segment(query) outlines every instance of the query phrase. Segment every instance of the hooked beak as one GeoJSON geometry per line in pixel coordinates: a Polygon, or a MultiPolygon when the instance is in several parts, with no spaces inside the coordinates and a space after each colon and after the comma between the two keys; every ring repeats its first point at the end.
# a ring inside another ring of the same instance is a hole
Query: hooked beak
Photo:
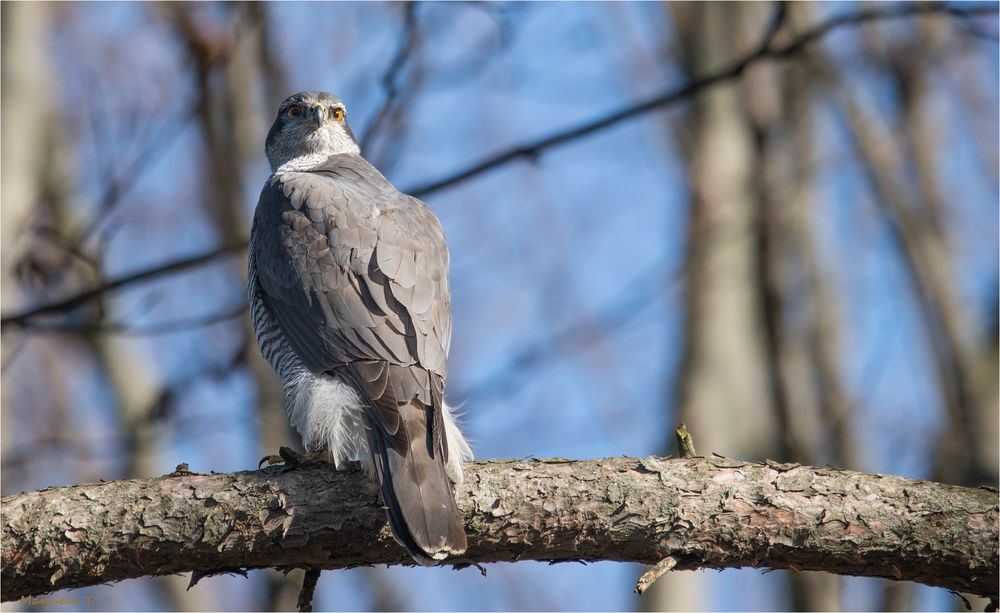
{"type": "Polygon", "coordinates": [[[326,109],[322,106],[314,106],[309,109],[309,113],[310,117],[317,127],[321,126],[325,123],[326,115],[326,109]]]}

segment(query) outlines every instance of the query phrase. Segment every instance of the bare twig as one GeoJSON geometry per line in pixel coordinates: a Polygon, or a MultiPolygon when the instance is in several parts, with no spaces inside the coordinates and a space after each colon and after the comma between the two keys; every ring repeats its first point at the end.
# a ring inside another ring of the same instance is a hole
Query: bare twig
{"type": "Polygon", "coordinates": [[[640,577],[636,584],[635,592],[640,595],[646,591],[651,585],[665,574],[677,566],[678,562],[676,558],[668,556],[648,570],[640,577]]]}
{"type": "Polygon", "coordinates": [[[321,571],[317,569],[309,569],[304,573],[303,584],[297,600],[297,608],[299,612],[311,612],[313,609],[313,599],[315,590],[321,571]]]}

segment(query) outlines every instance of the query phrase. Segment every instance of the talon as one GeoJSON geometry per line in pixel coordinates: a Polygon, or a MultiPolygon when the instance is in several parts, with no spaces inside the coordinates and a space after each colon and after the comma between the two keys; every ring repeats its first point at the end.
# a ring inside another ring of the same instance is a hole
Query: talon
{"type": "Polygon", "coordinates": [[[265,456],[261,459],[258,465],[258,469],[262,468],[266,461],[269,466],[278,465],[284,465],[287,467],[292,467],[303,463],[303,456],[292,449],[288,447],[283,446],[279,448],[278,454],[265,456]]]}
{"type": "Polygon", "coordinates": [[[258,465],[258,469],[263,468],[265,463],[270,466],[277,464],[282,464],[285,460],[279,455],[268,455],[261,458],[261,459],[258,465]]]}
{"type": "Polygon", "coordinates": [[[281,446],[277,455],[271,455],[263,457],[258,464],[258,469],[262,468],[266,462],[269,466],[282,465],[288,470],[302,465],[318,463],[325,463],[327,460],[327,454],[321,451],[315,452],[300,453],[288,447],[281,446]]]}

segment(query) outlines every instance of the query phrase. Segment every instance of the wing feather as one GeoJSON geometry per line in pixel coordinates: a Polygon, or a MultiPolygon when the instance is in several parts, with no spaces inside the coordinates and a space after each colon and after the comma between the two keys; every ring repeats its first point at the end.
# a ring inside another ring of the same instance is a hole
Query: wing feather
{"type": "Polygon", "coordinates": [[[448,254],[440,224],[422,202],[399,193],[365,161],[354,156],[333,156],[324,167],[308,173],[290,173],[272,178],[262,192],[255,225],[257,267],[263,294],[295,351],[313,372],[327,371],[356,360],[382,360],[399,366],[416,366],[446,377],[446,356],[450,338],[450,291],[447,278],[448,254]]]}

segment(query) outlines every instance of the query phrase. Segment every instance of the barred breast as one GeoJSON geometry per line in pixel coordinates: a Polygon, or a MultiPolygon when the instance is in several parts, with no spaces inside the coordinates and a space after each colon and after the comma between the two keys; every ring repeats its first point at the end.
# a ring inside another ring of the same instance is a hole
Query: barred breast
{"type": "Polygon", "coordinates": [[[248,298],[251,320],[262,355],[279,376],[286,386],[293,383],[306,369],[286,340],[276,321],[269,311],[262,297],[258,278],[255,254],[255,225],[251,235],[248,251],[250,255],[248,266],[248,298]]]}

